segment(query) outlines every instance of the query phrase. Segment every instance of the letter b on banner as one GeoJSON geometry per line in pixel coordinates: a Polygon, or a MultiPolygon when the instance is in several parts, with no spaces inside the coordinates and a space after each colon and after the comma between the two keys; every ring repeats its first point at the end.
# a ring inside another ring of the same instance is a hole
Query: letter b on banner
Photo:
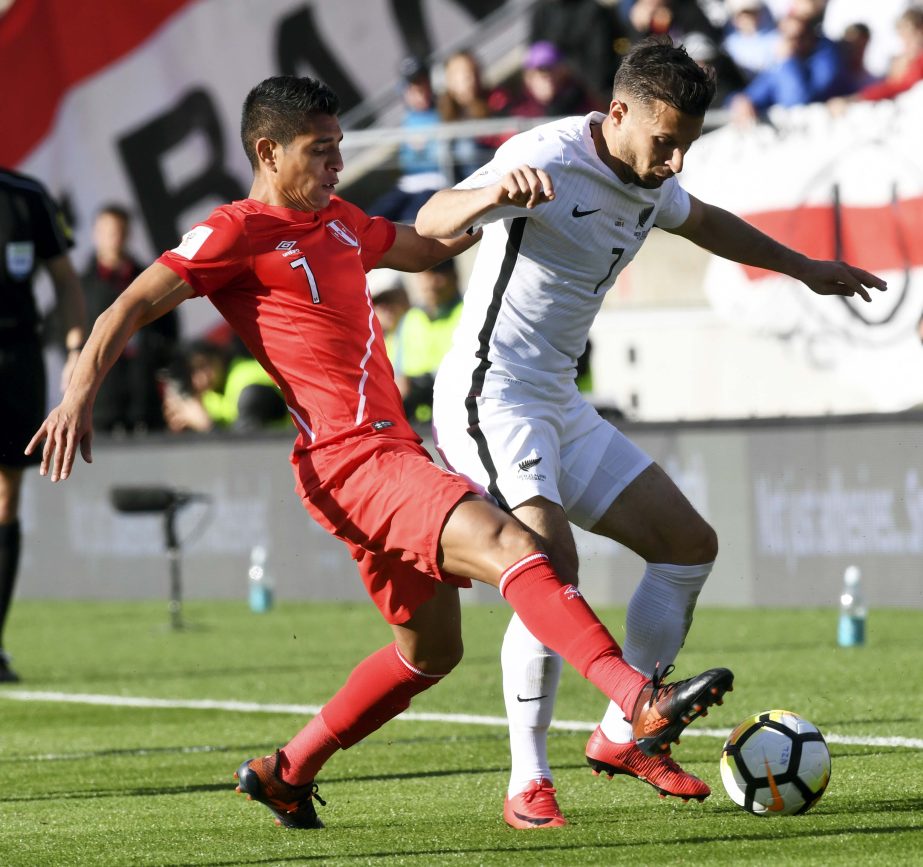
{"type": "Polygon", "coordinates": [[[225,149],[221,123],[210,97],[204,90],[196,89],[188,93],[174,108],[121,139],[118,145],[154,248],[159,251],[172,248],[188,226],[180,225],[180,218],[188,209],[205,200],[216,200],[216,204],[243,198],[245,193],[238,179],[228,173],[224,166],[225,149]],[[170,152],[191,143],[204,142],[207,152],[200,162],[205,167],[199,173],[171,187],[165,168],[170,152]]]}

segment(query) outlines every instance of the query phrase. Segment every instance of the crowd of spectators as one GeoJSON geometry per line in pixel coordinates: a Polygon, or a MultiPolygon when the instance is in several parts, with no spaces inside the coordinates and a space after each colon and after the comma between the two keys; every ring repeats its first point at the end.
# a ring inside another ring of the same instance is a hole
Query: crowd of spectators
{"type": "MultiPolygon", "coordinates": [[[[757,123],[772,107],[824,103],[837,114],[851,101],[891,99],[923,80],[923,0],[702,0],[541,0],[533,7],[519,72],[489,87],[476,50],[458,50],[436,65],[417,57],[405,57],[397,71],[408,135],[398,152],[398,176],[366,210],[400,222],[412,222],[420,206],[438,189],[463,179],[484,163],[506,137],[495,134],[452,139],[448,150],[427,131],[442,123],[504,117],[544,118],[608,109],[612,77],[622,56],[637,39],[664,33],[683,44],[696,62],[714,68],[719,90],[714,107],[726,109],[736,123],[757,123]]],[[[289,423],[282,396],[256,361],[220,342],[180,343],[176,317],[166,317],[135,335],[95,402],[94,424],[100,432],[128,432],[267,428],[289,423]]],[[[371,281],[373,299],[410,418],[426,423],[434,374],[461,310],[461,292],[453,263],[411,279],[387,272],[371,281]]],[[[93,230],[94,250],[81,275],[90,325],[142,269],[128,251],[131,221],[127,209],[111,203],[98,211],[93,230]]],[[[591,374],[585,362],[581,374],[587,383],[591,374]]]]}
{"type": "Polygon", "coordinates": [[[726,110],[732,120],[743,125],[758,122],[774,108],[826,103],[835,114],[849,101],[892,98],[923,79],[923,0],[668,0],[540,0],[531,9],[527,42],[517,74],[488,86],[476,50],[457,51],[432,68],[424,58],[406,57],[399,68],[405,110],[403,125],[414,133],[398,152],[399,178],[368,210],[407,223],[434,190],[468,176],[505,138],[501,135],[455,138],[445,147],[425,130],[441,123],[503,117],[548,118],[608,109],[612,77],[623,55],[637,40],[662,33],[685,45],[692,59],[714,69],[718,87],[713,108],[726,110]]]}

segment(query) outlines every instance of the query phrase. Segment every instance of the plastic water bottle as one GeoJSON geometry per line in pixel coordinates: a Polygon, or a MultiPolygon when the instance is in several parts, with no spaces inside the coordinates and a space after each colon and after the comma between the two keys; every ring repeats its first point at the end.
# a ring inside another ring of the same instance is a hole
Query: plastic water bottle
{"type": "Polygon", "coordinates": [[[843,587],[840,599],[840,614],[838,628],[838,644],[843,647],[863,646],[865,641],[867,610],[861,584],[861,571],[857,566],[851,565],[844,571],[843,587]]]}
{"type": "Polygon", "coordinates": [[[251,550],[251,560],[248,572],[249,604],[251,611],[258,613],[263,613],[271,609],[273,601],[273,591],[272,582],[266,566],[267,556],[266,548],[261,545],[255,545],[251,550]]]}

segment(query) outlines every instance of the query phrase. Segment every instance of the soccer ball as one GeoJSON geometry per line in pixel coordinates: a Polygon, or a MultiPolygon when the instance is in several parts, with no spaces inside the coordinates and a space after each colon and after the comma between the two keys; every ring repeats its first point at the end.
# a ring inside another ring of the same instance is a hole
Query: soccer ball
{"type": "Polygon", "coordinates": [[[810,809],[822,796],[830,779],[831,765],[829,750],[822,734],[814,725],[797,714],[784,710],[771,710],[747,718],[732,731],[724,745],[720,765],[722,781],[729,797],[746,811],[762,816],[801,814],[810,809]]]}

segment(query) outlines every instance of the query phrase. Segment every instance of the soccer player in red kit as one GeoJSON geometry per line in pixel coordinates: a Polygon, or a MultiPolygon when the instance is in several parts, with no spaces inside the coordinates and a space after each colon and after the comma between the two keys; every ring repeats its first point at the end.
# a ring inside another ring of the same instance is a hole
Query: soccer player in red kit
{"type": "MultiPolygon", "coordinates": [[[[79,450],[91,462],[92,404],[101,381],[135,330],[195,295],[208,297],[281,388],[299,432],[292,455],[297,490],[310,514],[349,547],[372,599],[392,629],[394,641],[361,662],[317,716],[273,755],[247,760],[238,767],[239,790],[265,804],[285,827],[321,828],[315,809],[317,771],[337,750],[348,748],[407,708],[413,696],[435,684],[462,659],[458,590],[474,579],[496,586],[530,629],[626,711],[643,749],[653,753],[668,746],[688,724],[732,687],[733,673],[720,667],[672,684],[644,677],[622,660],[620,648],[575,588],[559,580],[534,535],[458,475],[436,466],[405,418],[369,293],[366,272],[376,266],[420,271],[467,248],[476,238],[448,241],[421,238],[413,228],[370,216],[333,194],[342,166],[337,96],[324,84],[312,79],[287,76],[267,79],[251,90],[244,103],[240,135],[255,173],[249,198],[217,209],[153,264],[99,317],[60,405],[51,411],[26,448],[31,454],[44,439],[40,472],[55,481],[68,478],[79,450]]],[[[537,194],[511,177],[503,195],[524,205],[537,194]]]]}

